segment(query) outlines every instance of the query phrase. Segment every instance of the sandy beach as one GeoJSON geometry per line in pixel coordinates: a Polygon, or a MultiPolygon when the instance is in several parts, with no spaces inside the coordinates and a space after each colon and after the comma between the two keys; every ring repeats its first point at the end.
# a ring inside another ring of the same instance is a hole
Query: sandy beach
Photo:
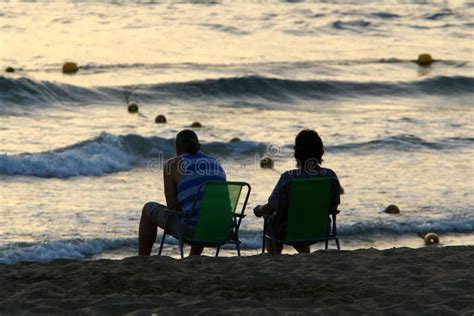
{"type": "Polygon", "coordinates": [[[167,257],[133,257],[118,261],[110,260],[87,261],[59,260],[48,263],[19,263],[12,265],[0,265],[0,314],[39,313],[64,313],[69,312],[117,314],[131,313],[168,315],[197,314],[251,314],[255,315],[292,314],[379,314],[474,315],[474,247],[452,247],[410,249],[400,248],[380,251],[373,249],[350,251],[318,251],[309,255],[260,256],[216,258],[206,257],[191,257],[181,261],[167,257]]]}
{"type": "Polygon", "coordinates": [[[11,315],[292,315],[474,315],[474,122],[474,1],[312,1],[208,1],[96,1],[76,0],[72,1],[0,1],[0,316],[11,315]],[[227,237],[231,209],[239,213],[238,237],[242,257],[236,257],[237,249],[224,247],[216,259],[214,249],[204,249],[204,256],[179,259],[179,241],[167,236],[161,258],[157,254],[163,232],[177,236],[182,228],[166,208],[183,213],[189,226],[196,224],[192,239],[210,241],[227,237]],[[260,255],[265,215],[275,214],[274,236],[301,241],[325,236],[327,216],[337,210],[337,233],[342,251],[323,250],[324,242],[312,247],[314,253],[301,255],[287,248],[282,256],[260,255]],[[298,179],[331,176],[331,181],[301,184],[298,179]],[[226,180],[235,184],[218,185],[209,182],[226,180]],[[249,190],[235,188],[244,182],[249,190]]]}

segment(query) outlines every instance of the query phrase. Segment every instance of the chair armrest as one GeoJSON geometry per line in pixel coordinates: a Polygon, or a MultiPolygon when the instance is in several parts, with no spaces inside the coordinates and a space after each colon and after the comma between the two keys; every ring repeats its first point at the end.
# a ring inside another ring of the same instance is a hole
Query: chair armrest
{"type": "Polygon", "coordinates": [[[274,218],[274,214],[263,214],[262,216],[265,220],[268,219],[273,219],[274,218]]]}

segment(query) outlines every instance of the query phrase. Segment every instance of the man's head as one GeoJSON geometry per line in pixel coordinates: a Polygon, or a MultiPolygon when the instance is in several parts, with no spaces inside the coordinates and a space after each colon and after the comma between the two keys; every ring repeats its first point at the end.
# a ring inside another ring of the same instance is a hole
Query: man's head
{"type": "Polygon", "coordinates": [[[177,135],[175,140],[176,154],[180,155],[185,153],[194,154],[200,150],[201,146],[201,145],[195,132],[191,130],[187,129],[180,131],[177,135]]]}
{"type": "Polygon", "coordinates": [[[313,167],[322,163],[323,159],[322,158],[324,151],[323,143],[319,135],[315,130],[306,129],[302,130],[296,137],[294,150],[295,148],[294,156],[297,161],[297,165],[302,168],[313,167]]]}

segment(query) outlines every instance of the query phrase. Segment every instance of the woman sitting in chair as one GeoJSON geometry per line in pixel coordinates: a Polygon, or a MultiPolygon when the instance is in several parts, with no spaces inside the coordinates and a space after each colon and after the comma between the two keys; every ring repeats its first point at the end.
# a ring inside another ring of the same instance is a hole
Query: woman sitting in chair
{"type": "MultiPolygon", "coordinates": [[[[342,190],[337,179],[335,172],[330,169],[321,167],[322,159],[324,152],[323,143],[319,135],[315,130],[305,129],[298,134],[295,140],[294,156],[296,160],[297,169],[287,171],[282,174],[273,191],[268,200],[268,204],[258,206],[254,209],[254,213],[257,217],[273,215],[272,227],[273,233],[273,238],[280,240],[284,240],[286,235],[288,202],[288,181],[296,179],[316,177],[319,176],[329,176],[334,178],[331,190],[331,210],[329,215],[337,212],[337,207],[340,202],[340,193],[342,190]]],[[[278,242],[274,243],[276,249],[272,249],[272,242],[266,239],[266,248],[269,253],[280,254],[284,245],[278,242]]],[[[303,244],[299,243],[292,246],[300,253],[310,253],[310,244],[303,244]]]]}

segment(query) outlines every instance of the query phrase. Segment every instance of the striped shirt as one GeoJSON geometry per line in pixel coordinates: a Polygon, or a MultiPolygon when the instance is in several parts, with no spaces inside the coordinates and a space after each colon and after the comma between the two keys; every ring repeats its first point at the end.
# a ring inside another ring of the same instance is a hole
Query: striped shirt
{"type": "Polygon", "coordinates": [[[199,215],[199,208],[202,197],[201,195],[196,203],[196,207],[193,213],[193,204],[199,189],[202,184],[208,181],[226,181],[226,176],[223,169],[215,158],[200,151],[194,154],[183,154],[179,156],[183,162],[182,175],[177,185],[177,199],[181,210],[184,214],[191,215],[195,218],[199,215]]]}

